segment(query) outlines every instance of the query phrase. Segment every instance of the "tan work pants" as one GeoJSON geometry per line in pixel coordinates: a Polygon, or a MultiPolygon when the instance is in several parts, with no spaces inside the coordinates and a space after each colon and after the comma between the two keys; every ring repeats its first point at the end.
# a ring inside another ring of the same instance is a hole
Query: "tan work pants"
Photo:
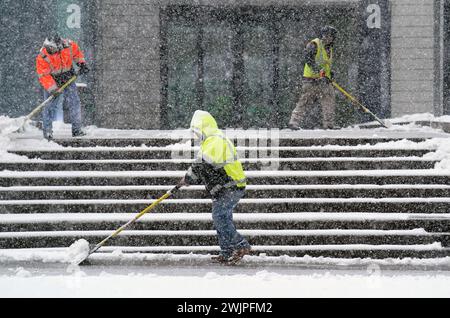
{"type": "Polygon", "coordinates": [[[298,101],[294,110],[293,110],[289,124],[298,128],[304,117],[311,108],[316,106],[317,102],[320,103],[322,110],[322,122],[323,128],[333,128],[335,116],[335,91],[332,84],[321,80],[314,81],[303,81],[302,94],[298,101]]]}

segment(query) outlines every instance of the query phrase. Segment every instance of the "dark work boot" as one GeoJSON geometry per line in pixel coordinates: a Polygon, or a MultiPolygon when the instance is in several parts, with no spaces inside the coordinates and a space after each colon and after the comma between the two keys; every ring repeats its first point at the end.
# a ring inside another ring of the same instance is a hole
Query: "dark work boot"
{"type": "Polygon", "coordinates": [[[211,259],[214,263],[227,264],[229,258],[228,258],[220,254],[221,255],[213,256],[212,255],[211,259]]]}
{"type": "Polygon", "coordinates": [[[86,135],[86,133],[81,130],[75,130],[77,131],[72,131],[72,136],[75,137],[81,137],[86,135]]]}
{"type": "Polygon", "coordinates": [[[337,130],[340,128],[332,124],[330,124],[328,125],[323,126],[323,129],[333,130],[337,130]]]}
{"type": "Polygon", "coordinates": [[[234,251],[228,261],[229,264],[233,265],[240,261],[245,255],[249,255],[251,252],[251,248],[249,247],[244,247],[246,248],[241,248],[234,251]]]}
{"type": "Polygon", "coordinates": [[[48,133],[44,132],[44,138],[49,141],[53,140],[53,136],[52,132],[48,133]]]}

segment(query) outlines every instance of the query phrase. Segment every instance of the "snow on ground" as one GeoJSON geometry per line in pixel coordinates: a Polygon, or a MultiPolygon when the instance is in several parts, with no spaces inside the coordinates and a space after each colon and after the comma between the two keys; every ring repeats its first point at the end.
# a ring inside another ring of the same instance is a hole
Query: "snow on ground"
{"type": "Polygon", "coordinates": [[[262,269],[251,270],[214,268],[203,269],[189,268],[150,269],[142,270],[128,269],[126,274],[121,274],[114,271],[97,268],[93,270],[82,270],[69,274],[34,275],[32,268],[11,268],[11,275],[0,276],[0,285],[9,287],[0,289],[0,297],[83,297],[120,297],[190,298],[264,298],[333,297],[450,297],[450,276],[445,273],[436,273],[430,274],[425,272],[399,273],[390,271],[380,274],[375,267],[375,275],[370,267],[365,271],[345,271],[341,272],[302,270],[277,271],[262,269]]]}
{"type": "Polygon", "coordinates": [[[96,265],[73,267],[67,264],[67,249],[58,251],[0,251],[0,297],[143,297],[166,298],[252,298],[343,297],[450,297],[450,258],[423,260],[406,259],[400,260],[338,259],[252,256],[244,258],[242,265],[234,266],[225,266],[210,264],[208,255],[179,255],[123,254],[119,251],[102,255],[104,253],[92,254],[92,258],[115,261],[113,265],[107,263],[96,265]]]}

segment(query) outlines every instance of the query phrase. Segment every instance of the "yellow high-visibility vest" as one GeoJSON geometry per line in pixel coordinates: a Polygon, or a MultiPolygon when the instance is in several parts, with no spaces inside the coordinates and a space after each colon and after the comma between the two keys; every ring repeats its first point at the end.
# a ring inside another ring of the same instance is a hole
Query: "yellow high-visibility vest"
{"type": "MultiPolygon", "coordinates": [[[[322,42],[319,38],[317,38],[311,41],[311,42],[315,43],[317,47],[317,52],[315,58],[316,64],[319,65],[320,69],[324,69],[326,77],[331,78],[331,67],[332,61],[333,49],[331,48],[329,57],[326,50],[322,42]]],[[[305,63],[303,76],[309,78],[318,78],[320,77],[319,73],[315,73],[309,65],[305,63]]]]}

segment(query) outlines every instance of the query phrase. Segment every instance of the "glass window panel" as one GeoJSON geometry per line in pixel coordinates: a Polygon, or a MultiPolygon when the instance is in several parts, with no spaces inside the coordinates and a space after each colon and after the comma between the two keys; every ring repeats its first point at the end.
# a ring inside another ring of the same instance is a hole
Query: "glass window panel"
{"type": "Polygon", "coordinates": [[[230,24],[224,23],[211,23],[203,28],[203,41],[202,46],[204,51],[203,62],[203,82],[205,95],[204,97],[203,108],[212,114],[217,120],[220,127],[225,127],[232,122],[233,110],[232,88],[233,70],[233,54],[232,49],[233,31],[230,24]]]}
{"type": "Polygon", "coordinates": [[[197,69],[196,28],[187,24],[174,22],[169,22],[167,28],[167,45],[168,49],[167,66],[168,85],[167,108],[167,125],[169,129],[184,128],[188,128],[189,126],[192,113],[197,109],[196,91],[197,69]]]}
{"type": "Polygon", "coordinates": [[[243,24],[243,36],[244,50],[243,54],[244,72],[244,81],[242,107],[242,123],[244,128],[255,127],[269,127],[272,114],[274,110],[272,105],[273,97],[272,85],[273,79],[273,62],[270,29],[262,24],[243,24]]]}

